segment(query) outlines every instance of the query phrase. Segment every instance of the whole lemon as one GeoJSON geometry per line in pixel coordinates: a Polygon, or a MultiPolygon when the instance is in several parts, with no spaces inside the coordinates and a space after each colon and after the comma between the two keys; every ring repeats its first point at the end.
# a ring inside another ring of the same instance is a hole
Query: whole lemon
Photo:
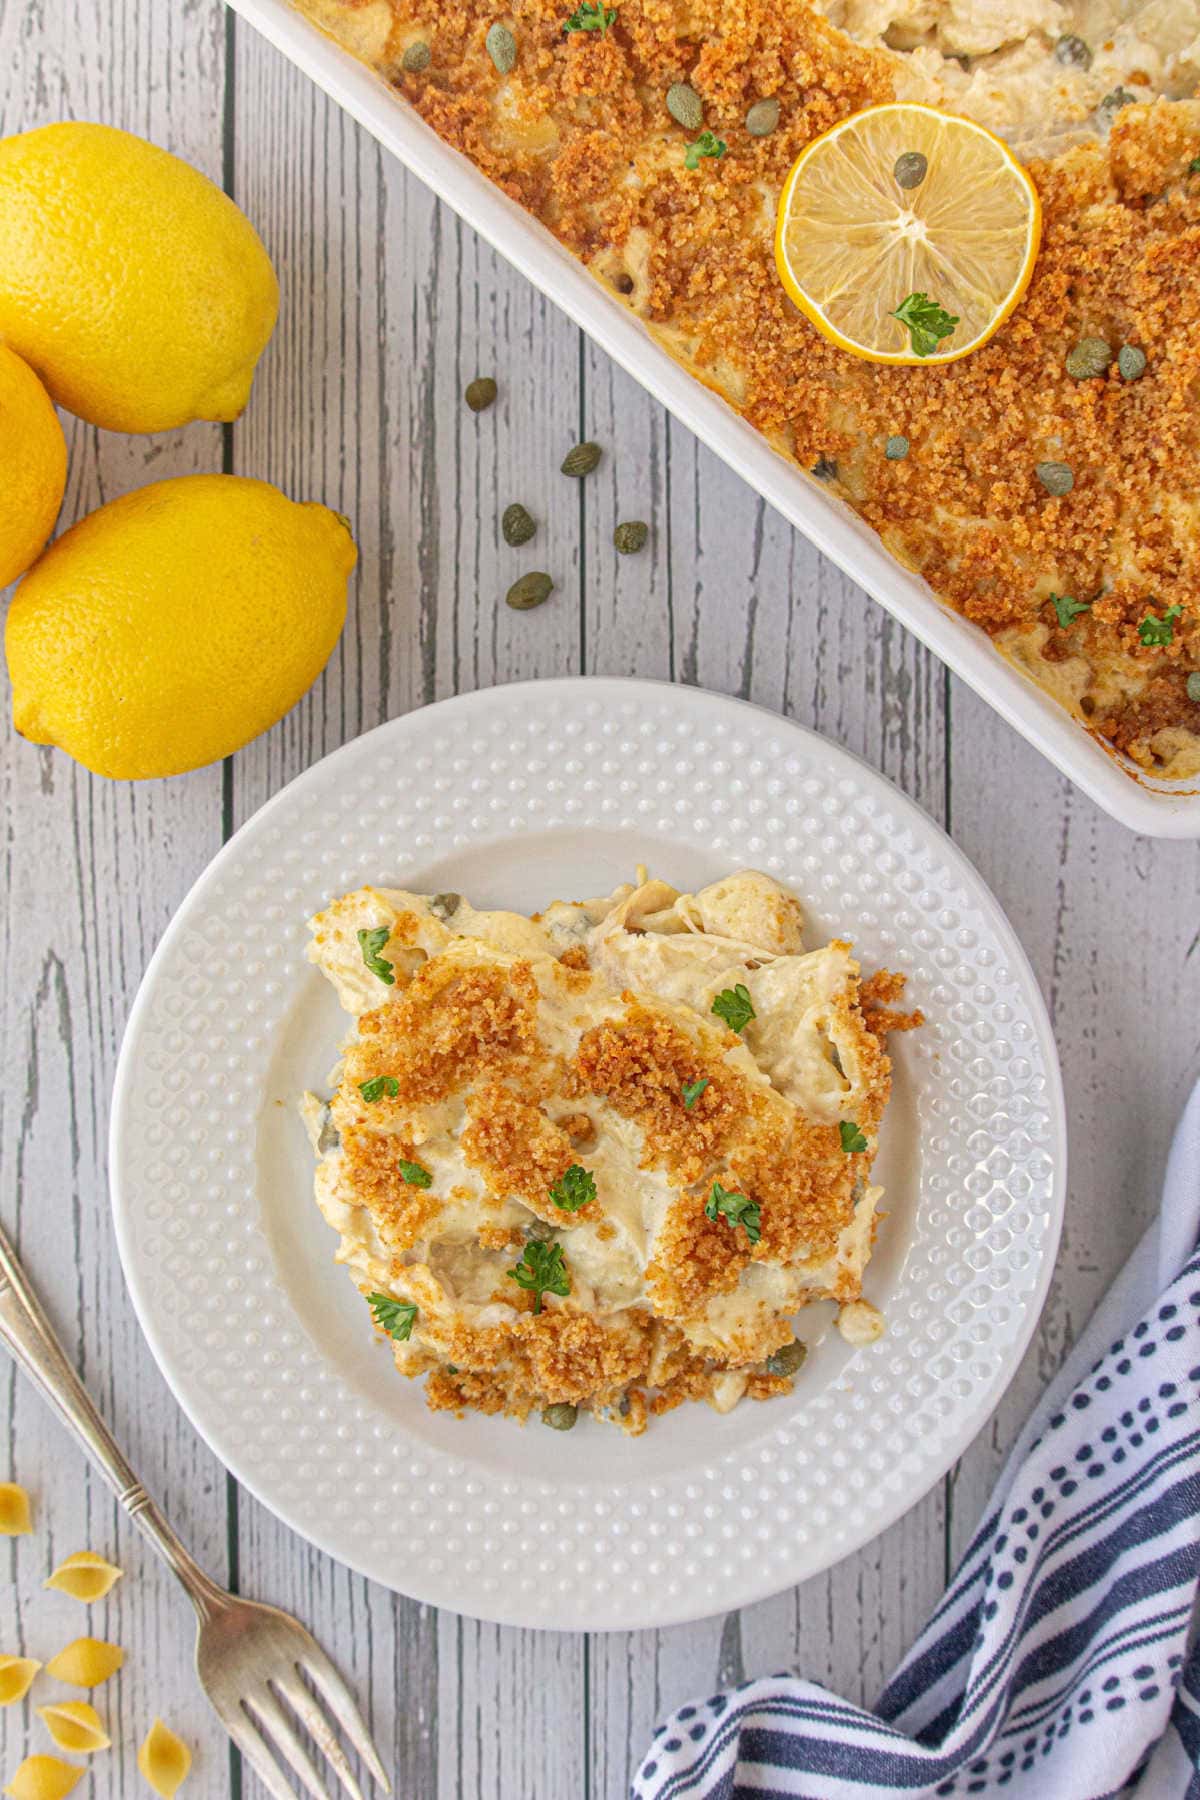
{"type": "Polygon", "coordinates": [[[257,360],[272,333],[278,309],[278,284],[263,245],[247,219],[223,192],[187,163],[127,132],[94,123],[59,123],[0,139],[0,334],[39,373],[56,403],[99,427],[128,432],[161,432],[197,419],[233,420],[247,403],[257,360]]]}
{"type": "Polygon", "coordinates": [[[344,626],[347,582],[357,556],[347,523],[320,503],[295,504],[267,482],[216,473],[163,480],[108,503],[62,534],[20,584],[8,612],[6,642],[16,731],[34,742],[59,746],[98,775],[134,779],[180,773],[226,756],[277,721],[314,682],[344,626]]]}
{"type": "Polygon", "coordinates": [[[0,343],[0,590],[29,568],[48,539],[61,505],[66,480],[67,454],[63,432],[51,400],[32,370],[8,347],[0,343]]]}

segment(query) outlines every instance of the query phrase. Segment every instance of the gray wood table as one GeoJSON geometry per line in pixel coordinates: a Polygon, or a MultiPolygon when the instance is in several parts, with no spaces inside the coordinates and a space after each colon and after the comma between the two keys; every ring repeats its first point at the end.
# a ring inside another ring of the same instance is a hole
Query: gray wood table
{"type": "MultiPolygon", "coordinates": [[[[181,1532],[222,1581],[296,1610],[359,1684],[402,1800],[617,1800],[661,1710],[718,1684],[793,1664],[847,1696],[871,1700],[938,1596],[1020,1422],[1154,1208],[1169,1131],[1200,1057],[1200,846],[1134,839],[1075,791],[856,587],[829,565],[342,114],[215,0],[0,0],[0,134],[67,117],[104,120],[151,137],[225,184],[262,233],[283,283],[282,315],[242,422],[129,439],[66,420],[71,456],[64,522],[148,480],[215,468],[259,476],[351,515],[361,551],[348,627],[323,680],[279,726],[225,764],[168,782],[117,786],[4,736],[3,1066],[0,1209],[94,1395],[181,1532]],[[573,671],[670,678],[744,696],[812,725],[880,767],[948,829],[993,887],[1028,949],[1052,1012],[1066,1079],[1073,1172],[1059,1268],[1033,1348],[991,1424],[944,1482],[883,1537],[821,1578],[746,1611],[671,1630],[587,1638],[503,1629],[420,1607],[352,1575],[290,1534],[230,1479],[180,1416],[140,1336],[118,1267],[105,1184],[109,1094],[122,1029],[142,970],[173,909],[222,842],[280,786],[327,751],[387,718],[459,690],[573,671]],[[539,514],[557,593],[540,611],[516,615],[499,603],[519,564],[498,539],[498,513],[517,497],[539,514]],[[555,474],[566,447],[586,434],[609,449],[599,474],[580,487],[555,474]],[[610,533],[621,518],[646,518],[652,543],[642,556],[616,558],[610,533]],[[465,383],[494,372],[502,400],[478,420],[461,402],[465,383]]],[[[46,1656],[85,1628],[127,1646],[127,1668],[97,1696],[116,1740],[79,1794],[130,1797],[141,1788],[133,1751],[157,1712],[195,1746],[194,1796],[261,1795],[237,1766],[193,1682],[189,1610],[31,1393],[0,1368],[8,1442],[0,1473],[32,1487],[39,1534],[0,1549],[0,1650],[46,1656]],[[84,1546],[116,1553],[128,1575],[92,1615],[40,1586],[54,1559],[84,1546]]],[[[0,1713],[0,1781],[30,1746],[49,1748],[40,1724],[17,1706],[0,1713]]]]}

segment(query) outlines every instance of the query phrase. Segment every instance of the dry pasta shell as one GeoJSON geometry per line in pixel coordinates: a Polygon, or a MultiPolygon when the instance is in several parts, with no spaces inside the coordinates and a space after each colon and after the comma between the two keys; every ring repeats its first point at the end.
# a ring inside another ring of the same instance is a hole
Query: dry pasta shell
{"type": "Polygon", "coordinates": [[[79,1701],[52,1702],[36,1709],[57,1747],[71,1754],[90,1755],[111,1746],[111,1740],[97,1711],[90,1703],[79,1701]]]}
{"type": "Polygon", "coordinates": [[[86,1550],[74,1553],[57,1566],[45,1583],[45,1587],[59,1590],[82,1602],[90,1603],[104,1597],[122,1576],[123,1570],[97,1553],[86,1550]]]}
{"type": "Polygon", "coordinates": [[[80,1637],[68,1644],[45,1665],[46,1673],[56,1679],[78,1687],[90,1689],[102,1684],[122,1666],[125,1652],[119,1645],[89,1637],[80,1637]]]}
{"type": "Polygon", "coordinates": [[[32,1530],[31,1510],[28,1492],[16,1483],[0,1483],[0,1535],[12,1536],[29,1534],[32,1530]]]}
{"type": "Polygon", "coordinates": [[[138,1770],[156,1794],[168,1800],[175,1795],[189,1773],[192,1758],[188,1746],[168,1727],[159,1719],[155,1719],[146,1737],[139,1748],[137,1758],[138,1770]]]}
{"type": "Polygon", "coordinates": [[[63,1800],[73,1791],[85,1770],[53,1756],[36,1754],[26,1757],[3,1792],[13,1800],[63,1800]]]}
{"type": "Polygon", "coordinates": [[[38,1660],[22,1656],[0,1655],[0,1706],[7,1706],[19,1701],[25,1697],[37,1672],[43,1666],[38,1660]]]}

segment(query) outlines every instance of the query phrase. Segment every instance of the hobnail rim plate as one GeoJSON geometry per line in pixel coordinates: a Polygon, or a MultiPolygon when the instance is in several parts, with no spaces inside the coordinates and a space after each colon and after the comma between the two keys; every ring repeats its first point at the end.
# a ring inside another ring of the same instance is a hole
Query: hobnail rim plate
{"type": "Polygon", "coordinates": [[[157,1363],[192,1423],[233,1474],[288,1525],[333,1556],[406,1595],[501,1623],[569,1630],[664,1626],[748,1604],[818,1573],[877,1535],[932,1487],[989,1417],[1029,1343],[1051,1277],[1066,1190],[1066,1124],[1053,1034],[1032,972],[1014,933],[978,875],[941,830],[876,772],[817,734],[739,700],[651,682],[572,678],[507,686],[445,701],[389,722],[323,759],[268,802],[212,860],[169,925],[141,984],[124,1038],[114,1091],[110,1161],[116,1232],[129,1290],[157,1363]],[[895,1043],[896,1083],[879,1157],[888,1210],[866,1285],[889,1319],[882,1341],[852,1354],[815,1308],[801,1322],[811,1353],[792,1396],[718,1416],[705,1406],[681,1406],[636,1441],[589,1419],[570,1436],[506,1420],[428,1414],[419,1383],[402,1381],[373,1333],[311,1197],[311,1156],[293,1104],[301,1087],[323,1083],[345,1024],[325,981],[304,959],[305,919],[331,896],[365,882],[467,890],[477,903],[535,908],[554,897],[605,891],[639,862],[689,888],[740,866],[762,867],[796,889],[812,921],[811,943],[840,929],[866,965],[905,968],[927,1026],[895,1043]]]}

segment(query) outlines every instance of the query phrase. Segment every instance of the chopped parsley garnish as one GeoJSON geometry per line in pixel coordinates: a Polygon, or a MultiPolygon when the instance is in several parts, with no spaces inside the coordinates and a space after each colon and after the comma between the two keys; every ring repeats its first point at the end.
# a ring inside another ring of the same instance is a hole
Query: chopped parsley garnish
{"type": "Polygon", "coordinates": [[[563,25],[564,32],[590,31],[605,32],[614,23],[617,16],[616,8],[606,9],[601,0],[583,0],[582,4],[568,18],[563,25]]]}
{"type": "Polygon", "coordinates": [[[734,988],[721,991],[713,1001],[711,1011],[720,1018],[735,1032],[740,1033],[756,1016],[749,992],[745,985],[738,983],[734,988]]]}
{"type": "Polygon", "coordinates": [[[1200,156],[1196,156],[1188,163],[1187,174],[1200,174],[1200,156]]]}
{"type": "Polygon", "coordinates": [[[564,1297],[570,1293],[570,1280],[564,1264],[562,1246],[531,1239],[525,1246],[520,1261],[506,1273],[524,1289],[535,1294],[534,1314],[542,1312],[542,1294],[549,1292],[564,1297]]]}
{"type": "Polygon", "coordinates": [[[868,1149],[867,1139],[854,1121],[842,1120],[839,1124],[840,1141],[842,1150],[848,1154],[860,1153],[868,1149]]]}
{"type": "Polygon", "coordinates": [[[726,1190],[719,1181],[714,1180],[709,1198],[704,1209],[707,1217],[714,1222],[723,1215],[732,1229],[742,1224],[750,1244],[757,1244],[761,1235],[761,1216],[759,1204],[739,1193],[726,1190]]]}
{"type": "Polygon", "coordinates": [[[1149,646],[1167,646],[1173,642],[1173,622],[1182,615],[1182,604],[1175,603],[1168,607],[1160,619],[1148,614],[1137,627],[1142,644],[1149,646]]]}
{"type": "Polygon", "coordinates": [[[685,1109],[690,1111],[709,1084],[709,1078],[702,1078],[692,1083],[684,1084],[682,1088],[682,1093],[685,1109]]]}
{"type": "Polygon", "coordinates": [[[398,1166],[403,1180],[408,1185],[427,1190],[432,1184],[433,1178],[431,1172],[418,1163],[400,1159],[398,1166]]]}
{"type": "Polygon", "coordinates": [[[376,928],[358,930],[357,936],[364,963],[367,969],[387,985],[394,985],[394,965],[380,955],[390,936],[390,928],[385,925],[376,928]]]}
{"type": "Polygon", "coordinates": [[[596,1197],[596,1183],[591,1173],[578,1164],[572,1164],[549,1189],[549,1197],[555,1206],[564,1211],[572,1213],[577,1212],[596,1197]]]}
{"type": "Polygon", "coordinates": [[[726,153],[727,145],[710,129],[705,129],[688,147],[685,156],[685,166],[690,170],[697,169],[701,158],[720,158],[726,153]]]}
{"type": "Polygon", "coordinates": [[[373,1292],[366,1297],[376,1323],[387,1335],[399,1341],[407,1341],[411,1336],[414,1324],[418,1315],[416,1304],[399,1301],[380,1292],[373,1292]]]}
{"type": "Polygon", "coordinates": [[[391,1098],[397,1097],[399,1092],[399,1084],[396,1077],[388,1075],[372,1078],[359,1084],[362,1099],[368,1103],[374,1103],[385,1095],[391,1098]]]}
{"type": "Polygon", "coordinates": [[[1092,602],[1081,602],[1070,596],[1050,593],[1049,600],[1055,611],[1060,628],[1067,629],[1077,617],[1090,609],[1092,602]]]}
{"type": "Polygon", "coordinates": [[[950,336],[959,322],[958,316],[951,315],[924,293],[915,292],[908,295],[891,315],[909,330],[912,351],[919,357],[927,357],[937,352],[940,340],[950,336]]]}

